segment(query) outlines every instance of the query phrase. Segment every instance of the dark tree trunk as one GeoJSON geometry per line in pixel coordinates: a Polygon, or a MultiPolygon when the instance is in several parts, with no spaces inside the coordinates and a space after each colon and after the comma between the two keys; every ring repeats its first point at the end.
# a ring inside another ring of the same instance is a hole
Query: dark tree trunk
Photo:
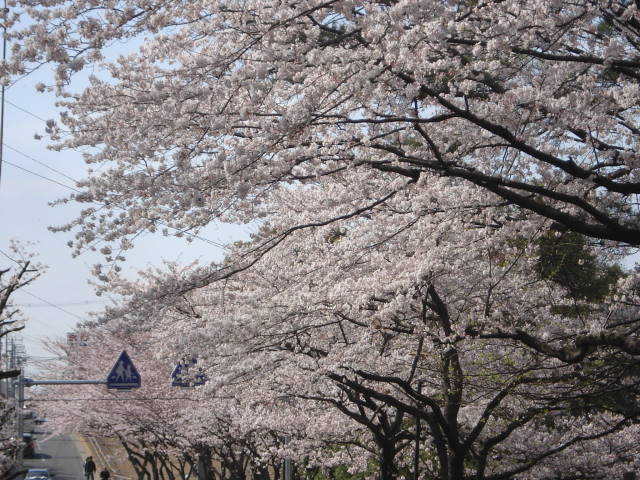
{"type": "Polygon", "coordinates": [[[161,476],[159,471],[158,466],[156,455],[148,452],[147,451],[146,455],[148,462],[151,466],[152,478],[154,480],[163,480],[161,476]]]}
{"type": "Polygon", "coordinates": [[[450,459],[448,471],[449,471],[449,476],[448,480],[463,480],[464,476],[464,458],[454,452],[453,451],[449,458],[450,459]]]}
{"type": "Polygon", "coordinates": [[[212,462],[211,449],[205,446],[197,448],[197,453],[198,459],[197,466],[198,480],[214,480],[214,474],[212,466],[212,462]]]}
{"type": "Polygon", "coordinates": [[[261,463],[254,465],[253,472],[253,476],[254,480],[268,480],[270,479],[267,465],[265,465],[261,463]]]}
{"type": "Polygon", "coordinates": [[[396,452],[394,443],[385,439],[378,439],[378,445],[380,450],[379,459],[379,466],[380,470],[379,475],[379,480],[395,480],[397,475],[397,471],[395,467],[395,458],[396,452]]]}
{"type": "Polygon", "coordinates": [[[135,445],[128,442],[122,437],[120,437],[120,440],[127,453],[130,463],[133,467],[136,473],[138,480],[143,480],[149,476],[146,465],[148,464],[144,456],[139,452],[135,450],[135,445]]]}
{"type": "Polygon", "coordinates": [[[414,459],[414,470],[413,472],[414,476],[414,480],[419,480],[420,449],[420,445],[421,425],[420,418],[416,416],[415,419],[416,425],[415,432],[416,430],[415,436],[414,459]]]}

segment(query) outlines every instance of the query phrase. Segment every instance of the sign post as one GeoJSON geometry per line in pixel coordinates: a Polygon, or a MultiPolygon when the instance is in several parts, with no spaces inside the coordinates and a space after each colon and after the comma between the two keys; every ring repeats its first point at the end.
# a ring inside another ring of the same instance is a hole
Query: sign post
{"type": "Polygon", "coordinates": [[[141,377],[126,351],[122,351],[108,375],[106,380],[34,380],[24,377],[22,369],[16,382],[17,392],[17,411],[16,424],[17,428],[18,456],[17,461],[18,465],[22,465],[22,445],[23,423],[24,393],[24,388],[36,385],[71,385],[94,384],[106,384],[107,388],[125,391],[134,388],[139,388],[141,385],[141,377]]]}

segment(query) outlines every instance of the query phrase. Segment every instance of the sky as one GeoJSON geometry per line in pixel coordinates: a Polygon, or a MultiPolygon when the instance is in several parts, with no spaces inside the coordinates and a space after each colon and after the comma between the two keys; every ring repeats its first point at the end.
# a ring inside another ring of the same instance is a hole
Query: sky
{"type": "MultiPolygon", "coordinates": [[[[39,82],[50,83],[50,72],[44,68],[8,87],[5,94],[4,147],[0,184],[0,268],[15,266],[7,256],[13,256],[8,247],[11,240],[37,243],[29,249],[38,254],[36,260],[47,266],[47,272],[34,283],[16,292],[13,299],[28,318],[26,327],[18,336],[22,338],[29,358],[27,373],[37,371],[37,363],[51,356],[41,342],[46,339],[65,337],[78,322],[90,319],[90,312],[100,311],[110,300],[104,296],[97,297],[89,283],[92,266],[101,260],[100,255],[89,252],[73,259],[66,243],[73,238],[73,233],[51,233],[48,226],[64,224],[74,218],[80,207],[72,203],[51,207],[50,202],[73,193],[74,181],[83,177],[85,170],[80,153],[75,151],[56,152],[47,148],[46,136],[41,140],[34,139],[35,134],[44,135],[45,120],[58,118],[53,94],[36,92],[35,85],[39,82]]],[[[123,272],[132,279],[138,271],[166,260],[186,263],[196,260],[205,263],[222,259],[224,250],[207,242],[196,239],[189,243],[182,239],[149,235],[137,242],[137,247],[130,252],[123,272]]],[[[245,226],[212,225],[198,235],[217,243],[226,244],[248,236],[250,228],[245,226]]]]}

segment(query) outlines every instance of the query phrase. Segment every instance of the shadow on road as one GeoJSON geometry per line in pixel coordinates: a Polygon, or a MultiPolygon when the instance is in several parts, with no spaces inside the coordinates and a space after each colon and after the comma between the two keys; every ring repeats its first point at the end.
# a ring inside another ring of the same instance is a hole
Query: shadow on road
{"type": "Polygon", "coordinates": [[[43,453],[36,453],[30,458],[35,459],[48,459],[52,458],[51,455],[50,455],[43,453]]]}

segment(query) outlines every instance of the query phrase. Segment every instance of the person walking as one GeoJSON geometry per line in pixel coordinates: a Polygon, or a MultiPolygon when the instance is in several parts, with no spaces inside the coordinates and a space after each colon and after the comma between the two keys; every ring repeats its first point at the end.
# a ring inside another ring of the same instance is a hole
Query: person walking
{"type": "Polygon", "coordinates": [[[85,480],[94,480],[94,474],[96,470],[96,466],[93,460],[92,456],[90,456],[86,458],[84,465],[84,470],[85,480]]]}
{"type": "Polygon", "coordinates": [[[109,480],[110,476],[110,474],[106,467],[100,472],[100,476],[99,474],[101,480],[109,480]]]}

